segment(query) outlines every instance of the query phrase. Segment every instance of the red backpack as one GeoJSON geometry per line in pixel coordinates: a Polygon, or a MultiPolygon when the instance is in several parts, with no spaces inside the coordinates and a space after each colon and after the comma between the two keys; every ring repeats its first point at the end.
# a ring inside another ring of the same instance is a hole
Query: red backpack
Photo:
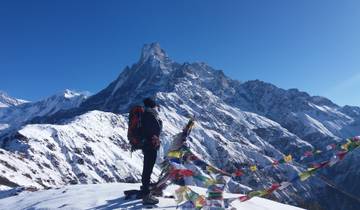
{"type": "Polygon", "coordinates": [[[142,125],[142,116],[144,112],[144,108],[141,106],[136,106],[132,107],[129,114],[128,131],[127,137],[131,146],[131,151],[136,151],[134,150],[142,149],[143,145],[142,125]]]}

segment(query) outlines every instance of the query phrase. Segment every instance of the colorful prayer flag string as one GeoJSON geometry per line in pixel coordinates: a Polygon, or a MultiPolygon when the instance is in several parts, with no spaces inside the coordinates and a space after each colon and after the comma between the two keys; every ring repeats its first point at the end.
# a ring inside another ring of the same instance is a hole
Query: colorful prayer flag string
{"type": "MultiPolygon", "coordinates": [[[[239,198],[224,199],[222,195],[223,189],[218,185],[218,181],[201,175],[196,175],[190,170],[181,170],[173,171],[173,173],[184,177],[188,176],[192,176],[196,179],[203,181],[208,188],[208,198],[199,195],[186,186],[181,188],[176,191],[178,204],[185,199],[191,201],[196,208],[201,208],[209,203],[208,200],[223,200],[226,206],[237,199],[243,202],[248,200],[254,197],[263,197],[272,193],[277,190],[283,190],[289,186],[294,182],[298,180],[305,181],[315,174],[320,168],[330,167],[334,165],[338,162],[344,159],[347,154],[360,146],[360,137],[355,137],[348,140],[345,144],[341,145],[342,151],[337,152],[336,155],[332,156],[329,160],[318,163],[315,163],[309,168],[307,170],[300,173],[296,176],[290,180],[279,183],[274,183],[268,188],[262,190],[258,190],[252,191],[245,195],[238,197],[239,198]]],[[[209,173],[215,173],[228,176],[229,174],[221,170],[207,164],[203,161],[199,161],[199,159],[194,157],[190,159],[195,161],[194,163],[205,168],[209,173]]],[[[291,155],[286,155],[279,161],[277,163],[283,162],[285,163],[289,163],[293,160],[291,155]]],[[[242,176],[244,171],[238,170],[229,175],[233,176],[242,176]]],[[[256,171],[257,169],[256,165],[251,165],[250,168],[251,171],[256,171]]],[[[331,145],[331,149],[335,146],[331,145]]],[[[174,156],[173,154],[179,154],[177,153],[173,153],[172,156],[174,156]]]]}

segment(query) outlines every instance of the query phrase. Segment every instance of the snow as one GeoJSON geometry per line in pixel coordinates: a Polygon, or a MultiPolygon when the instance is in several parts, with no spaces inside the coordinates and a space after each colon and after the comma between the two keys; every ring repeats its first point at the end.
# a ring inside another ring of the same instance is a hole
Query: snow
{"type": "Polygon", "coordinates": [[[43,100],[35,102],[28,102],[2,108],[0,110],[0,134],[4,134],[1,131],[10,130],[10,128],[15,129],[19,128],[21,126],[26,122],[36,117],[49,116],[61,110],[65,110],[77,107],[87,98],[87,95],[66,89],[66,90],[60,93],[55,94],[43,100]]]}
{"type": "MultiPolygon", "coordinates": [[[[111,184],[72,185],[55,189],[36,191],[38,192],[23,192],[16,196],[0,199],[0,206],[2,210],[11,210],[30,209],[34,210],[39,209],[108,209],[140,209],[144,208],[140,200],[124,200],[123,190],[139,189],[140,184],[118,183],[113,183],[111,184]]],[[[248,201],[242,203],[237,201],[233,202],[233,206],[238,210],[301,210],[301,208],[291,206],[279,203],[269,200],[256,197],[248,201]]],[[[158,205],[159,206],[153,209],[176,209],[177,205],[174,199],[161,197],[158,205]]],[[[173,194],[178,187],[179,186],[169,186],[166,190],[166,194],[173,194]]],[[[196,187],[192,187],[193,190],[197,192],[205,195],[206,189],[196,187]]],[[[225,194],[225,198],[239,197],[239,194],[225,194]]]]}
{"type": "MultiPolygon", "coordinates": [[[[142,154],[139,152],[130,153],[126,137],[126,129],[127,123],[125,117],[111,113],[96,111],[92,111],[83,115],[76,117],[63,125],[38,124],[28,125],[18,131],[18,139],[14,139],[6,148],[8,150],[0,150],[0,170],[5,171],[0,177],[11,180],[19,185],[28,187],[33,186],[39,188],[59,186],[71,183],[97,183],[127,181],[132,182],[140,180],[142,167],[142,154]]],[[[159,174],[159,168],[154,168],[154,176],[159,174]]]]}
{"type": "Polygon", "coordinates": [[[333,135],[322,123],[308,115],[309,114],[300,114],[300,118],[303,119],[305,123],[304,124],[308,126],[309,130],[304,134],[310,134],[315,132],[319,132],[325,135],[329,136],[333,136],[333,135]]]}
{"type": "Polygon", "coordinates": [[[13,106],[17,106],[21,104],[28,103],[28,101],[20,99],[13,98],[9,96],[6,92],[0,91],[0,109],[3,108],[11,107],[13,106]]]}
{"type": "Polygon", "coordinates": [[[123,86],[123,84],[127,79],[127,77],[125,76],[120,78],[119,78],[116,83],[115,87],[112,91],[111,96],[113,96],[121,86],[122,84],[123,86]]]}
{"type": "Polygon", "coordinates": [[[0,131],[3,130],[4,130],[10,127],[9,124],[0,124],[0,131]]]}
{"type": "Polygon", "coordinates": [[[81,96],[82,94],[83,93],[79,93],[68,89],[65,89],[64,92],[63,92],[58,95],[63,96],[65,97],[63,98],[67,98],[69,99],[75,97],[81,96]]]}

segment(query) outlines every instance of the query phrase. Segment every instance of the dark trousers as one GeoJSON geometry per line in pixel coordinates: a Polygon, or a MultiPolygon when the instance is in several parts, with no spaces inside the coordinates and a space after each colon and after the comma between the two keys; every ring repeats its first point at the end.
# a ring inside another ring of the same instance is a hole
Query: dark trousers
{"type": "Polygon", "coordinates": [[[146,195],[150,193],[149,186],[150,188],[150,182],[151,176],[156,160],[157,154],[157,150],[153,149],[143,149],[144,159],[143,169],[142,176],[142,188],[141,186],[142,194],[145,195],[146,195]]]}

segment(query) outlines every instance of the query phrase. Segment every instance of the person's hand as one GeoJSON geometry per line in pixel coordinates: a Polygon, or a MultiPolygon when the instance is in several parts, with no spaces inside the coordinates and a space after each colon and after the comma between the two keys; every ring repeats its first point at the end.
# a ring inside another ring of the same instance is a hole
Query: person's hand
{"type": "Polygon", "coordinates": [[[155,149],[156,147],[156,149],[160,147],[160,144],[161,142],[158,136],[154,135],[151,140],[152,144],[154,147],[155,149]]]}

